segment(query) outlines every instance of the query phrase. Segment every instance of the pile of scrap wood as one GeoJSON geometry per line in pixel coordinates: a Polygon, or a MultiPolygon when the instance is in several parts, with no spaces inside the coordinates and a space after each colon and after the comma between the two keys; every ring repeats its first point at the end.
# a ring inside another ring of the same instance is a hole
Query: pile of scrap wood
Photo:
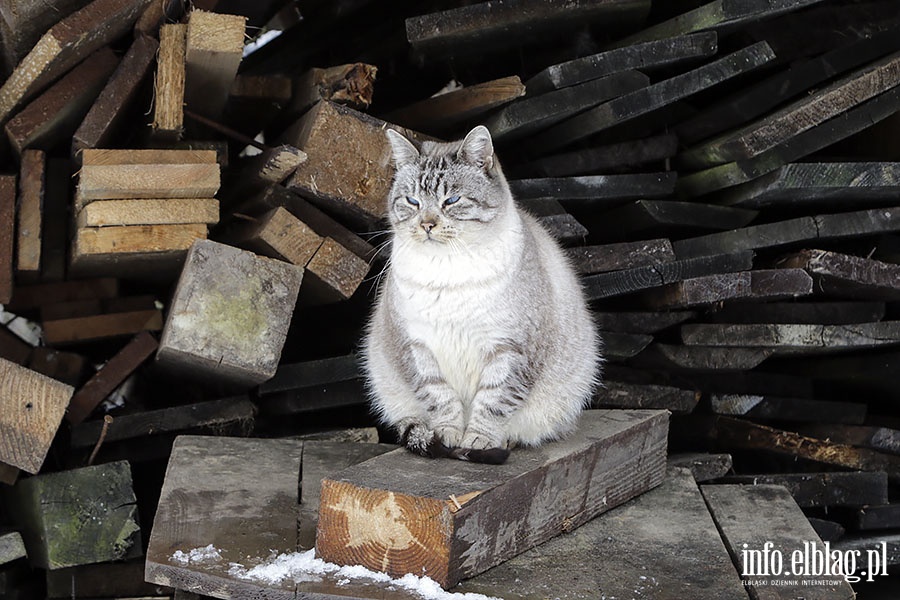
{"type": "MultiPolygon", "coordinates": [[[[630,524],[678,513],[684,540],[701,531],[739,556],[740,540],[779,540],[784,548],[814,534],[846,551],[885,548],[886,564],[900,565],[900,409],[900,145],[900,5],[894,0],[507,0],[503,2],[332,0],[195,0],[189,8],[177,0],[0,0],[0,574],[0,595],[11,598],[126,597],[276,593],[223,577],[215,562],[181,565],[170,556],[205,546],[198,531],[232,536],[271,531],[246,548],[290,552],[313,547],[320,489],[332,508],[368,502],[400,511],[384,499],[352,496],[360,488],[419,498],[419,509],[436,499],[407,482],[380,480],[379,469],[395,469],[382,443],[397,442],[369,415],[356,352],[385,262],[384,202],[393,175],[386,127],[416,140],[461,138],[475,124],[487,125],[518,203],[536,215],[568,250],[604,336],[605,376],[592,408],[671,412],[669,479],[651,478],[621,498],[640,497],[588,523],[571,519],[515,548],[520,555],[479,576],[480,568],[512,557],[486,550],[470,570],[453,551],[427,564],[445,585],[470,577],[459,588],[515,598],[510,582],[557,575],[536,568],[549,553],[590,564],[576,549],[609,537],[603,553],[660,560],[630,524]],[[241,516],[238,496],[252,490],[262,503],[300,500],[300,530],[261,505],[246,526],[216,525],[214,512],[241,516]],[[767,509],[788,516],[766,529],[751,516],[767,509]],[[739,504],[746,531],[731,529],[726,514],[739,504]],[[271,472],[273,480],[255,490],[248,478],[271,472]],[[238,450],[254,458],[229,463],[238,450]],[[159,514],[172,527],[151,527],[159,514]]],[[[444,486],[439,507],[450,523],[468,511],[488,522],[490,506],[465,486],[444,486]]],[[[698,586],[726,598],[734,573],[698,586]]],[[[502,498],[518,474],[484,482],[502,498]]],[[[284,595],[315,592],[282,581],[284,595]]],[[[347,523],[340,510],[321,521],[347,523]]],[[[374,593],[350,585],[346,597],[374,593]]]]}

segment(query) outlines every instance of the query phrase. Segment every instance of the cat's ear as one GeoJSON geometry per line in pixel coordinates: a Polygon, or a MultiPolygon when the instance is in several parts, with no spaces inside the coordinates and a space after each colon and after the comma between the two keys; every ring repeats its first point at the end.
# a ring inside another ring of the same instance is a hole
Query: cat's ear
{"type": "Polygon", "coordinates": [[[396,131],[391,129],[387,129],[386,133],[392,149],[393,160],[396,168],[399,168],[404,165],[414,163],[419,157],[419,152],[415,146],[405,137],[396,131]]]}
{"type": "Polygon", "coordinates": [[[493,157],[494,153],[492,139],[489,131],[484,125],[478,125],[469,132],[463,141],[457,155],[459,159],[484,169],[486,171],[491,170],[494,162],[493,157]]]}

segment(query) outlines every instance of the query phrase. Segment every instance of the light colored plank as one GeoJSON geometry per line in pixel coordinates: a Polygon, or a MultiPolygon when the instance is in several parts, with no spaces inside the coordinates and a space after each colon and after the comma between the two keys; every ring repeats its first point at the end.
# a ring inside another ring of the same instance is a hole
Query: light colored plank
{"type": "Polygon", "coordinates": [[[219,202],[214,198],[167,198],[165,199],[145,199],[99,200],[87,204],[78,214],[76,223],[79,228],[90,227],[145,225],[216,224],[219,219],[219,202]]]}
{"type": "Polygon", "coordinates": [[[209,118],[217,119],[221,116],[240,63],[245,39],[245,17],[237,15],[221,14],[194,9],[189,15],[186,34],[185,57],[185,86],[184,99],[188,109],[209,118]]]}
{"type": "Polygon", "coordinates": [[[28,150],[23,153],[21,158],[17,217],[16,270],[18,275],[34,280],[39,276],[41,265],[42,224],[43,219],[42,208],[44,200],[46,176],[46,154],[40,150],[28,150]]]}
{"type": "Polygon", "coordinates": [[[318,235],[284,208],[278,207],[264,214],[253,224],[239,234],[238,238],[241,244],[263,255],[284,260],[300,267],[305,267],[323,244],[324,239],[318,235]]]}
{"type": "Polygon", "coordinates": [[[154,113],[152,125],[154,136],[166,139],[180,139],[184,126],[185,60],[187,24],[165,24],[160,27],[159,35],[160,41],[154,90],[154,113]]]}

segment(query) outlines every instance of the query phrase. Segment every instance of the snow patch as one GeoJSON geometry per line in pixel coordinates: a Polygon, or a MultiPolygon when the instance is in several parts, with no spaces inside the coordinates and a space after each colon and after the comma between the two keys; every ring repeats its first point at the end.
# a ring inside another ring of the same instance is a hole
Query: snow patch
{"type": "Polygon", "coordinates": [[[181,565],[217,562],[222,560],[221,553],[211,544],[201,548],[195,548],[187,552],[178,550],[173,553],[171,560],[181,565]]]}

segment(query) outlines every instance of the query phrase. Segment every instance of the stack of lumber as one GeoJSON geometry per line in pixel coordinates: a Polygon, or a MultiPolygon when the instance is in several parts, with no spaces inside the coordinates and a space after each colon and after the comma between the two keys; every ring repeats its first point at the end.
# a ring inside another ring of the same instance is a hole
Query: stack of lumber
{"type": "MultiPolygon", "coordinates": [[[[250,576],[271,554],[307,552],[399,576],[412,569],[454,589],[502,597],[661,597],[760,597],[778,586],[743,571],[740,550],[772,542],[786,556],[812,540],[848,552],[884,551],[884,569],[894,574],[900,561],[900,391],[900,144],[900,5],[894,0],[514,0],[502,2],[333,0],[196,0],[191,7],[171,0],[0,0],[0,588],[3,598],[282,597],[418,598],[395,582],[361,581],[337,570],[275,581],[250,576]],[[411,460],[369,414],[357,351],[386,261],[385,199],[393,174],[385,129],[396,129],[415,141],[458,139],[478,123],[488,127],[516,200],[560,240],[578,272],[604,341],[604,379],[584,420],[596,434],[589,448],[569,439],[544,450],[516,450],[504,468],[411,460]],[[595,479],[620,484],[585,491],[578,505],[562,491],[591,476],[594,453],[608,463],[595,479]],[[514,503],[521,483],[542,491],[533,508],[514,503]],[[402,515],[441,519],[443,534],[402,515]],[[619,418],[617,434],[594,421],[619,418]],[[668,439],[657,415],[672,413],[668,439]]],[[[819,598],[850,598],[844,579],[815,591],[819,598]]],[[[876,586],[900,593],[880,571],[874,581],[852,582],[859,595],[876,586]]]]}

